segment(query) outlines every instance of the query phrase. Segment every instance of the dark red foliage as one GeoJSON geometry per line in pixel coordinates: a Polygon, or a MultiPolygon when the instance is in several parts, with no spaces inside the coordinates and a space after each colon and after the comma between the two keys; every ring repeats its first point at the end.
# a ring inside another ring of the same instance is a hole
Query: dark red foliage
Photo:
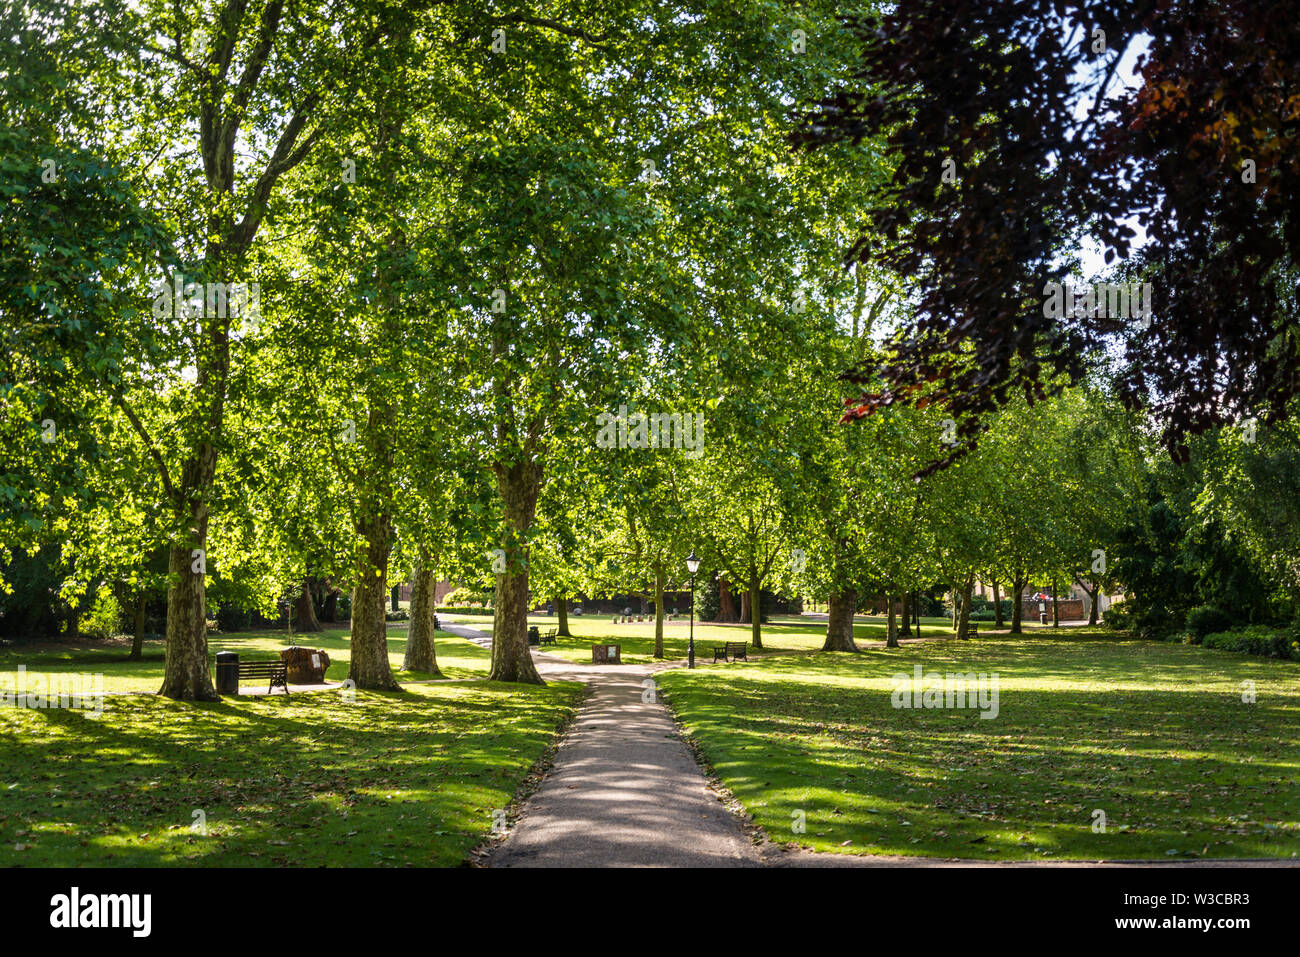
{"type": "Polygon", "coordinates": [[[896,402],[945,401],[968,448],[979,432],[979,418],[1019,389],[1032,399],[1065,376],[1077,379],[1109,346],[1116,383],[1126,402],[1150,409],[1175,457],[1185,454],[1184,437],[1247,413],[1278,419],[1300,387],[1296,321],[1300,212],[1300,3],[1250,0],[1107,2],[899,0],[882,19],[848,21],[861,41],[861,64],[851,81],[801,117],[792,142],[805,149],[836,141],[884,140],[897,168],[891,184],[872,217],[871,230],[848,253],[847,260],[874,261],[903,277],[915,297],[915,320],[898,333],[886,360],[848,374],[869,389],[845,418],[896,402]],[[1087,233],[1101,241],[1118,277],[1153,283],[1154,318],[1149,326],[1109,319],[1051,319],[1043,316],[1044,284],[1067,276],[1061,257],[1087,233]],[[1112,76],[1126,47],[1146,41],[1138,88],[1125,90],[1112,76]],[[1148,242],[1135,251],[1129,217],[1142,223],[1148,242]],[[957,184],[941,181],[946,159],[956,162],[957,184]],[[1255,161],[1256,183],[1242,182],[1245,160],[1255,161]],[[1094,26],[1105,32],[1106,50],[1094,53],[1094,26]]]}

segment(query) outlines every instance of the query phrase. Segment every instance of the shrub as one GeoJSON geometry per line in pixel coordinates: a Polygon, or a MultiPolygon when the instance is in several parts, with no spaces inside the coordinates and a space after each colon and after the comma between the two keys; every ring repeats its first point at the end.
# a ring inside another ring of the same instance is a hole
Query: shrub
{"type": "Polygon", "coordinates": [[[1185,626],[1187,631],[1192,637],[1192,643],[1199,644],[1206,635],[1216,632],[1224,632],[1230,629],[1233,623],[1231,616],[1219,608],[1213,605],[1202,605],[1194,608],[1188,613],[1185,626]]]}
{"type": "Polygon", "coordinates": [[[98,593],[89,611],[80,622],[81,632],[85,635],[101,638],[108,638],[122,632],[121,623],[122,616],[117,597],[110,591],[105,590],[98,593]]]}
{"type": "Polygon", "coordinates": [[[1102,613],[1102,622],[1106,627],[1116,630],[1129,630],[1132,626],[1132,615],[1121,605],[1112,605],[1102,613]]]}
{"type": "Polygon", "coordinates": [[[1204,636],[1201,643],[1204,647],[1276,658],[1300,660],[1300,634],[1292,627],[1261,625],[1252,625],[1247,627],[1211,633],[1204,636]]]}
{"type": "Polygon", "coordinates": [[[461,586],[449,592],[441,598],[444,606],[456,608],[486,607],[491,604],[491,598],[494,594],[492,590],[476,589],[461,586]]]}
{"type": "Polygon", "coordinates": [[[385,614],[386,621],[394,622],[399,621],[405,621],[409,620],[409,612],[405,609],[401,609],[397,611],[388,610],[385,614]]]}
{"type": "Polygon", "coordinates": [[[1135,606],[1131,611],[1131,633],[1136,637],[1149,640],[1168,641],[1180,641],[1185,634],[1184,625],[1185,614],[1177,612],[1175,608],[1156,602],[1144,607],[1135,606]]]}

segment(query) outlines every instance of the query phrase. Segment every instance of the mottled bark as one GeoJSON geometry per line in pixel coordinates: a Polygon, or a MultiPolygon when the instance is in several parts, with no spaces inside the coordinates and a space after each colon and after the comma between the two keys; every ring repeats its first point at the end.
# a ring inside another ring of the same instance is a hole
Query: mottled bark
{"type": "Polygon", "coordinates": [[[572,637],[569,627],[568,618],[568,600],[566,595],[560,595],[554,599],[557,616],[557,636],[566,637],[572,637]]]}
{"type": "Polygon", "coordinates": [[[897,620],[895,602],[892,597],[886,594],[885,598],[887,609],[887,648],[894,648],[901,647],[898,639],[897,620]]]}
{"type": "Polygon", "coordinates": [[[524,544],[534,518],[541,477],[541,464],[531,461],[521,461],[508,468],[497,467],[497,483],[506,521],[502,544],[506,570],[496,575],[493,641],[490,680],[521,683],[544,684],[532,660],[527,638],[527,616],[529,601],[528,547],[524,544]]]}
{"type": "Polygon", "coordinates": [[[295,604],[295,610],[297,617],[297,629],[301,632],[318,632],[323,630],[321,625],[316,615],[310,588],[309,580],[304,580],[301,585],[301,589],[295,604]]]}
{"type": "Polygon", "coordinates": [[[1014,634],[1022,634],[1023,604],[1021,598],[1026,582],[1023,578],[1013,578],[1012,618],[1010,632],[1014,634]]]}
{"type": "Polygon", "coordinates": [[[436,608],[435,596],[436,582],[435,563],[430,561],[427,556],[422,556],[416,568],[412,594],[410,623],[402,670],[426,673],[436,677],[443,677],[436,662],[436,654],[434,621],[436,608]]]}
{"type": "Polygon", "coordinates": [[[381,512],[359,523],[362,540],[357,549],[356,566],[356,585],[353,591],[350,647],[351,659],[349,676],[356,688],[375,690],[401,690],[393,675],[389,661],[386,636],[387,570],[391,546],[390,515],[381,512]]]}
{"type": "Polygon", "coordinates": [[[490,680],[521,683],[544,684],[532,661],[527,639],[528,575],[526,570],[497,574],[493,631],[493,654],[490,680]]]}
{"type": "Polygon", "coordinates": [[[850,588],[831,594],[829,599],[826,637],[822,651],[858,651],[854,639],[853,626],[857,597],[856,590],[850,588]]]}
{"type": "Polygon", "coordinates": [[[664,623],[664,603],[665,573],[661,565],[655,569],[655,633],[654,658],[664,658],[664,641],[663,637],[664,623]]]}
{"type": "Polygon", "coordinates": [[[963,583],[961,590],[961,610],[956,637],[963,640],[969,639],[970,609],[974,584],[974,577],[972,573],[963,583]]]}
{"type": "Polygon", "coordinates": [[[160,694],[174,699],[213,701],[219,700],[209,672],[206,632],[206,609],[203,573],[194,570],[195,557],[191,553],[204,547],[206,535],[206,518],[190,541],[170,549],[165,672],[160,694]]]}
{"type": "Polygon", "coordinates": [[[718,620],[722,622],[735,622],[739,620],[732,594],[725,576],[721,576],[718,580],[719,596],[719,613],[718,620]]]}
{"type": "Polygon", "coordinates": [[[147,597],[146,593],[142,588],[138,593],[134,615],[134,631],[131,651],[129,656],[130,660],[142,660],[143,637],[146,613],[147,597]]]}

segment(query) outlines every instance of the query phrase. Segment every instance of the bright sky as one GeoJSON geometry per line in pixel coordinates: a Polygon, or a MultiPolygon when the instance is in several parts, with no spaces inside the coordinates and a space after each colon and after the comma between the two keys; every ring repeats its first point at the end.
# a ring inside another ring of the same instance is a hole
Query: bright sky
{"type": "MultiPolygon", "coordinates": [[[[1138,57],[1149,48],[1149,38],[1144,35],[1135,39],[1125,52],[1111,81],[1108,93],[1111,97],[1125,88],[1133,89],[1138,86],[1138,78],[1134,69],[1138,57]]],[[[1090,240],[1084,243],[1079,252],[1084,280],[1092,280],[1107,269],[1100,244],[1090,240]]],[[[1135,218],[1130,218],[1123,221],[1136,231],[1133,249],[1146,245],[1147,237],[1145,231],[1135,218]]],[[[1092,97],[1082,97],[1076,107],[1076,115],[1083,117],[1092,101],[1092,97]]],[[[1114,41],[1117,46],[1122,42],[1118,37],[1114,41]]]]}

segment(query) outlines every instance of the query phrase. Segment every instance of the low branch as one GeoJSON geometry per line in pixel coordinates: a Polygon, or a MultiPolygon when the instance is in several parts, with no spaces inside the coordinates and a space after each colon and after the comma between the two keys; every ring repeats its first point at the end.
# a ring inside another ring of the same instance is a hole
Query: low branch
{"type": "Polygon", "coordinates": [[[154,458],[165,492],[169,499],[176,500],[176,493],[167,468],[165,462],[149,434],[138,417],[126,402],[121,393],[113,391],[112,398],[125,415],[144,443],[148,452],[154,458]]]}
{"type": "Polygon", "coordinates": [[[610,33],[592,34],[578,27],[569,26],[552,19],[521,14],[511,14],[503,17],[496,18],[492,22],[499,25],[509,25],[520,24],[540,27],[551,30],[576,39],[581,39],[594,44],[601,44],[610,38],[610,33]]]}

